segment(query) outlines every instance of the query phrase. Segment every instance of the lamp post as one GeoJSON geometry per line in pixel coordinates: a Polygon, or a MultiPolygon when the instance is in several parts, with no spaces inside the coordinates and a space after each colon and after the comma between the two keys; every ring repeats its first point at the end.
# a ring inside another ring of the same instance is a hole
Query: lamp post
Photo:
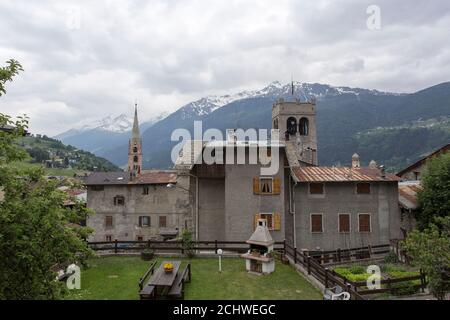
{"type": "Polygon", "coordinates": [[[222,270],[221,257],[223,252],[222,249],[218,249],[217,252],[217,253],[219,256],[219,271],[221,274],[222,270]]]}

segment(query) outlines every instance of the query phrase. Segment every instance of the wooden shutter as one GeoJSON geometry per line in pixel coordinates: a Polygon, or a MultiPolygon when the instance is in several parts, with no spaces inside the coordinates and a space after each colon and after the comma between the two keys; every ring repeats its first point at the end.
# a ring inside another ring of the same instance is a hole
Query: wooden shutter
{"type": "Polygon", "coordinates": [[[257,226],[258,220],[259,218],[260,220],[260,213],[259,215],[258,213],[254,215],[253,228],[255,230],[257,226]]]}
{"type": "Polygon", "coordinates": [[[138,223],[139,227],[142,227],[142,221],[143,217],[141,216],[139,216],[139,222],[138,223]]]}
{"type": "Polygon", "coordinates": [[[258,177],[254,177],[253,180],[253,193],[256,194],[260,194],[260,182],[258,177]]]}
{"type": "Polygon", "coordinates": [[[322,223],[322,215],[320,214],[312,214],[311,217],[311,232],[323,232],[322,223]]]}
{"type": "Polygon", "coordinates": [[[348,214],[340,214],[339,217],[339,232],[343,233],[347,233],[350,232],[350,215],[348,214]]]}
{"type": "Polygon", "coordinates": [[[273,194],[277,195],[281,193],[280,178],[276,177],[274,177],[273,180],[273,194]]]}
{"type": "Polygon", "coordinates": [[[113,223],[113,217],[109,215],[105,216],[105,226],[108,227],[112,227],[113,223]]]}
{"type": "Polygon", "coordinates": [[[360,214],[359,217],[359,232],[370,232],[371,228],[370,223],[370,215],[368,214],[360,214]]]}
{"type": "Polygon", "coordinates": [[[273,229],[275,230],[279,230],[277,231],[281,230],[281,214],[279,213],[274,213],[273,216],[273,229]]]}

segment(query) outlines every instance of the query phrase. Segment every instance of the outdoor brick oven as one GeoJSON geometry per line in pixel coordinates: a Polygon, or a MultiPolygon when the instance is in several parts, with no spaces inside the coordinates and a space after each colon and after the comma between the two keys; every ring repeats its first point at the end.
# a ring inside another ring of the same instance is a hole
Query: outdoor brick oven
{"type": "Polygon", "coordinates": [[[267,227],[267,221],[264,219],[258,219],[256,229],[252,235],[249,240],[245,241],[251,246],[248,252],[240,256],[246,259],[246,270],[250,272],[261,274],[268,274],[274,272],[275,268],[275,264],[273,254],[273,248],[274,242],[267,227]]]}

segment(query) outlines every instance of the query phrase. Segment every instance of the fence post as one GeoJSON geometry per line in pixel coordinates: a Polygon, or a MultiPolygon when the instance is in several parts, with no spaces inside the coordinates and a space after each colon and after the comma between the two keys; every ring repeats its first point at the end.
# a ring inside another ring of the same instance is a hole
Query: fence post
{"type": "Polygon", "coordinates": [[[118,241],[116,238],[114,241],[115,245],[114,243],[114,252],[117,253],[118,253],[118,241]]]}
{"type": "Polygon", "coordinates": [[[286,255],[286,239],[284,239],[283,242],[283,254],[286,255]]]}
{"type": "Polygon", "coordinates": [[[371,245],[368,245],[368,249],[369,257],[370,259],[372,255],[372,252],[371,245]]]}
{"type": "Polygon", "coordinates": [[[329,275],[328,277],[329,269],[327,268],[325,268],[325,274],[324,279],[325,277],[324,281],[325,279],[324,283],[325,281],[324,285],[325,283],[325,288],[326,288],[330,287],[328,285],[328,279],[329,275]]]}
{"type": "Polygon", "coordinates": [[[217,240],[215,240],[215,253],[216,255],[218,251],[218,247],[217,240]]]}
{"type": "Polygon", "coordinates": [[[311,273],[311,265],[310,260],[311,258],[308,254],[307,259],[307,270],[309,276],[311,273]]]}
{"type": "Polygon", "coordinates": [[[347,283],[347,289],[351,296],[352,297],[353,296],[351,290],[352,292],[351,288],[351,284],[349,283],[347,283]]]}
{"type": "Polygon", "coordinates": [[[150,238],[147,242],[147,247],[150,248],[151,246],[151,242],[150,238]]]}
{"type": "Polygon", "coordinates": [[[338,262],[341,262],[341,250],[339,247],[337,250],[338,262]]]}
{"type": "Polygon", "coordinates": [[[421,287],[422,285],[421,289],[422,293],[425,291],[426,281],[425,274],[422,269],[420,269],[421,281],[421,287]]]}
{"type": "Polygon", "coordinates": [[[391,279],[388,275],[386,279],[387,281],[387,287],[389,291],[390,294],[392,294],[392,289],[390,281],[391,279]]]}
{"type": "Polygon", "coordinates": [[[298,248],[294,247],[294,264],[298,263],[297,262],[297,249],[298,248]]]}
{"type": "Polygon", "coordinates": [[[184,245],[182,241],[180,242],[181,248],[181,253],[183,256],[184,252],[184,245]]]}

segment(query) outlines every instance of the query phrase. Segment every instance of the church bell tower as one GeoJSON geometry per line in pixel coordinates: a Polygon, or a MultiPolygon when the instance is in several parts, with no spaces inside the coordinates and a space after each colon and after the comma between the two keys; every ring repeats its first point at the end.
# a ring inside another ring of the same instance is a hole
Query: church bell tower
{"type": "Polygon", "coordinates": [[[274,103],[272,110],[272,129],[279,129],[280,140],[293,145],[301,161],[311,165],[318,165],[317,154],[316,117],[316,105],[315,100],[302,102],[294,96],[294,83],[292,82],[291,97],[277,99],[279,100],[274,103]]]}
{"type": "Polygon", "coordinates": [[[138,120],[137,111],[137,102],[135,105],[134,123],[133,121],[132,135],[129,141],[128,164],[128,170],[130,173],[130,178],[135,177],[141,173],[142,165],[142,142],[140,136],[139,124],[138,120]]]}

